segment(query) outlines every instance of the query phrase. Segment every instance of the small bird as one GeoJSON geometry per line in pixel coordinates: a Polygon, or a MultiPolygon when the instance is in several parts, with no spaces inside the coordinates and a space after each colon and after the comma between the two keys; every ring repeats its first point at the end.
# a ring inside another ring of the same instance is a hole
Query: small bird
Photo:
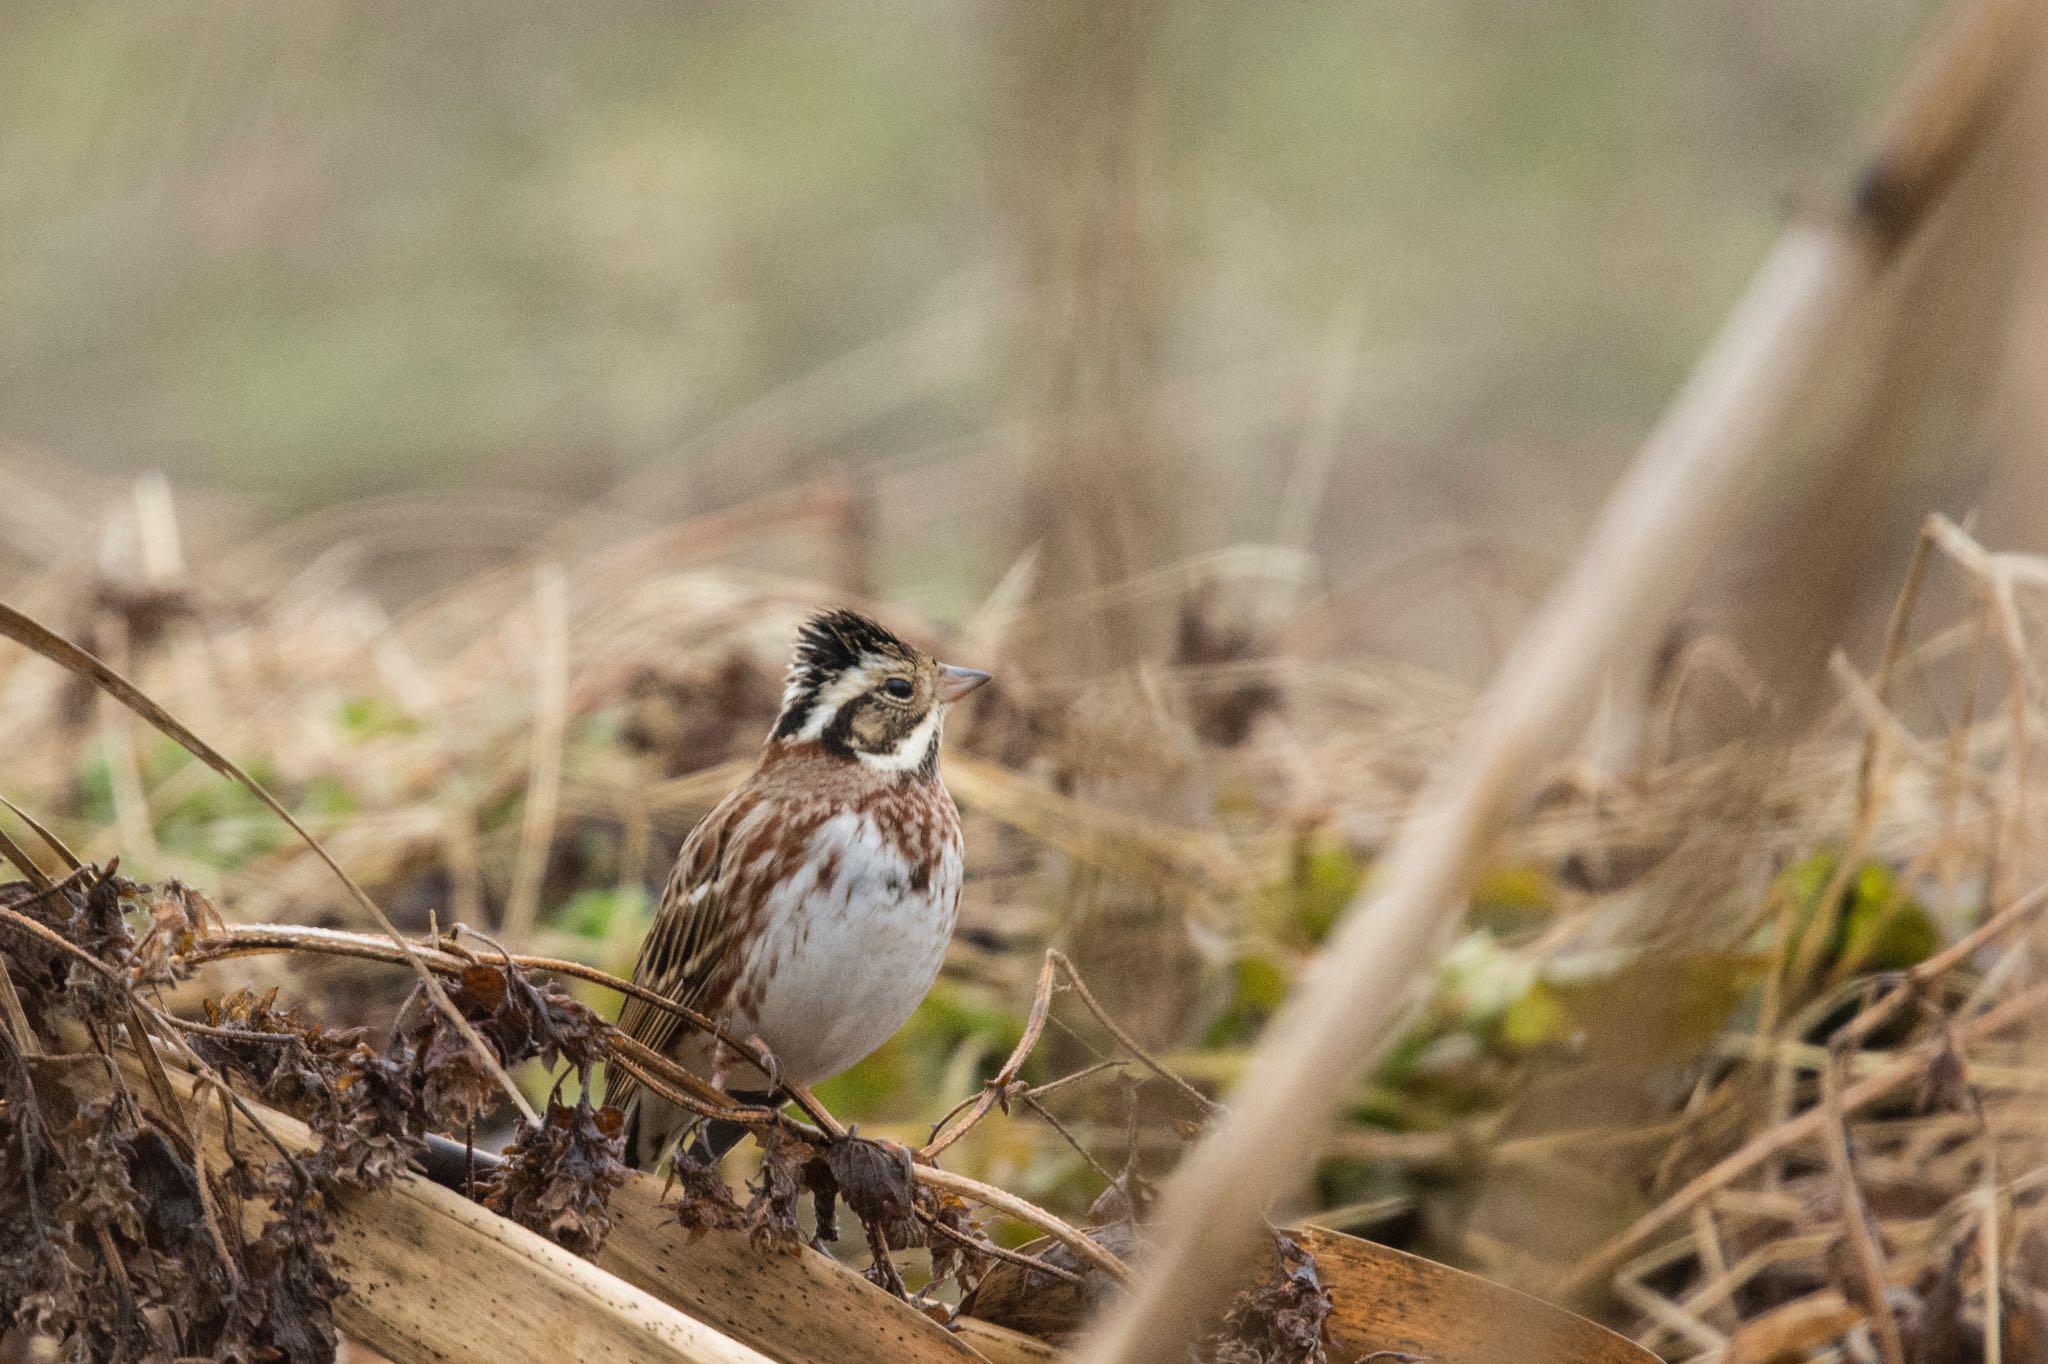
{"type": "MultiPolygon", "coordinates": [[[[714,1018],[736,1037],[765,1044],[777,1073],[770,1076],[672,1015],[629,997],[618,1022],[622,1032],[708,1077],[733,1096],[766,1102],[782,1084],[810,1085],[848,1069],[889,1039],[920,1003],[935,979],[955,923],[962,872],[962,834],[956,806],[938,776],[940,735],[949,707],[988,681],[990,673],[940,663],[861,614],[839,608],[814,615],[800,628],[778,717],[754,771],[685,840],[635,967],[634,982],[714,1018]]],[[[627,1113],[627,1160],[638,1168],[653,1169],[694,1118],[614,1069],[605,1100],[627,1113]]],[[[714,1160],[738,1136],[737,1130],[699,1144],[698,1152],[714,1160]]]]}

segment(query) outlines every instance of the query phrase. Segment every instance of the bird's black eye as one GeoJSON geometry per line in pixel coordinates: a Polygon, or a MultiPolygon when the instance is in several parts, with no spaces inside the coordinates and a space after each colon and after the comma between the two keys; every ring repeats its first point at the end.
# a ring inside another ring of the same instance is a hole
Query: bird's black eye
{"type": "Polygon", "coordinates": [[[909,699],[913,693],[913,685],[909,679],[901,677],[892,677],[884,685],[884,689],[889,696],[898,699],[909,699]]]}

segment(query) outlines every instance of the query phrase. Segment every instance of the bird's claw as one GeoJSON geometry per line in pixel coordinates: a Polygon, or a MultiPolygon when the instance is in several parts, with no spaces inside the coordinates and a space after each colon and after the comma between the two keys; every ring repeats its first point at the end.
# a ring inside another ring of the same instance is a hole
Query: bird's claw
{"type": "Polygon", "coordinates": [[[773,1052],[758,1034],[753,1034],[746,1039],[748,1044],[757,1054],[757,1065],[763,1070],[770,1094],[779,1093],[782,1087],[780,1064],[773,1052]]]}

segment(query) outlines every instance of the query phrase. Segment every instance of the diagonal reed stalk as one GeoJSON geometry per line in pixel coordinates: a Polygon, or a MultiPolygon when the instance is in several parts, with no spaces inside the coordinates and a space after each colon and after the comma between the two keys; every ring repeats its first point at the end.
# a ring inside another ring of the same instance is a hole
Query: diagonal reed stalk
{"type": "Polygon", "coordinates": [[[1345,1093],[1385,1045],[1415,979],[1458,919],[1478,866],[1550,754],[1575,730],[1602,675],[1648,642],[1673,611],[1730,521],[1739,493],[1764,473],[1773,435],[1875,281],[1944,192],[2012,83],[2035,16],[2032,0],[1989,0],[1967,6],[1899,103],[1844,212],[1793,222],[1608,503],[1577,561],[1503,662],[1470,733],[1424,789],[1374,884],[1363,894],[1262,1042],[1226,1117],[1181,1166],[1165,1189],[1158,1218],[1158,1245],[1136,1290],[1078,1352],[1085,1364],[1179,1361],[1233,1287],[1271,1204],[1306,1177],[1345,1093]]]}

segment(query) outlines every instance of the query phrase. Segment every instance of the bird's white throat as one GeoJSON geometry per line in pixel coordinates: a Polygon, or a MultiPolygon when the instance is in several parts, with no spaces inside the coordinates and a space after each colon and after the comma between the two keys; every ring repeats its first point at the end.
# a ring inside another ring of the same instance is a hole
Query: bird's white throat
{"type": "Polygon", "coordinates": [[[942,707],[935,705],[892,749],[880,753],[858,752],[856,756],[864,764],[876,770],[891,772],[912,771],[925,763],[938,739],[942,707]]]}

